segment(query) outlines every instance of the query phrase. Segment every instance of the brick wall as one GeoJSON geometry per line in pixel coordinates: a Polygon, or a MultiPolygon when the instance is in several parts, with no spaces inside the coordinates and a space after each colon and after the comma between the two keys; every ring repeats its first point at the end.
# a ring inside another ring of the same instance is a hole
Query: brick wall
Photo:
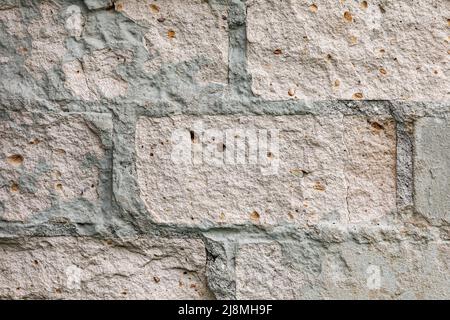
{"type": "Polygon", "coordinates": [[[300,299],[359,298],[410,299],[449,298],[450,164],[449,75],[450,5],[447,1],[265,0],[90,0],[78,1],[0,0],[0,298],[205,299],[300,299]]]}

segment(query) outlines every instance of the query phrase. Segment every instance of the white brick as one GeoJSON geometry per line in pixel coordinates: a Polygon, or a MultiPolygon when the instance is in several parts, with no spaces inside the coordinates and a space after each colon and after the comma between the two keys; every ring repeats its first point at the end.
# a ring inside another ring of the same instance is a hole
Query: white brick
{"type": "Polygon", "coordinates": [[[61,238],[39,238],[21,239],[14,241],[3,241],[0,246],[0,298],[7,299],[41,298],[48,299],[203,299],[212,297],[206,286],[205,275],[206,252],[202,241],[193,239],[171,239],[146,237],[132,238],[117,241],[86,238],[59,237],[61,238]]]}
{"type": "Polygon", "coordinates": [[[385,242],[368,244],[345,243],[328,246],[326,249],[316,242],[303,241],[299,243],[295,242],[271,243],[253,243],[241,245],[236,260],[236,281],[237,299],[448,299],[450,283],[448,258],[450,253],[450,246],[446,243],[433,243],[423,244],[403,242],[385,242]]]}
{"type": "Polygon", "coordinates": [[[394,122],[389,119],[368,119],[363,117],[263,116],[210,116],[206,117],[177,116],[169,118],[139,118],[136,131],[137,177],[140,194],[153,220],[160,223],[209,226],[214,225],[254,223],[264,225],[293,224],[304,225],[329,220],[345,223],[355,223],[372,220],[392,213],[396,208],[395,165],[396,143],[394,122]],[[244,157],[244,164],[231,163],[229,155],[244,135],[240,133],[230,134],[232,138],[240,134],[240,139],[225,140],[224,136],[229,129],[254,130],[261,140],[268,134],[260,130],[279,129],[278,140],[279,151],[275,148],[262,150],[260,158],[244,157]],[[179,150],[178,135],[172,140],[173,133],[182,134],[187,143],[180,150],[188,155],[180,158],[189,162],[184,164],[172,156],[179,150]],[[195,129],[197,123],[201,123],[204,129],[218,129],[220,134],[213,139],[200,134],[200,130],[195,129]],[[219,165],[206,161],[208,147],[220,157],[219,165]],[[199,158],[193,157],[191,151],[204,145],[203,152],[199,158]],[[194,131],[192,143],[190,131],[194,131]],[[222,142],[226,146],[223,152],[222,142]]]}
{"type": "Polygon", "coordinates": [[[447,119],[429,118],[422,118],[417,121],[415,127],[415,146],[414,169],[415,204],[417,209],[426,219],[435,224],[445,224],[450,222],[450,186],[449,182],[450,176],[450,123],[447,119]]]}
{"type": "MultiPolygon", "coordinates": [[[[99,164],[106,156],[105,147],[100,138],[93,129],[93,124],[81,114],[76,113],[63,115],[51,113],[22,113],[12,112],[3,114],[0,123],[0,138],[2,145],[0,152],[0,218],[4,220],[25,222],[40,212],[53,207],[79,199],[83,199],[95,204],[99,198],[100,169],[99,164]]],[[[104,115],[99,115],[106,125],[105,130],[112,131],[111,117],[104,115]]]]}

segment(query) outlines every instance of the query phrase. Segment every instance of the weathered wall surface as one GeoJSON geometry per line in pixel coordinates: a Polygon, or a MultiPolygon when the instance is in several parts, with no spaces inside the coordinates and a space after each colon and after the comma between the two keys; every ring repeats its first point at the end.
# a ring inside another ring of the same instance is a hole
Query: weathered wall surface
{"type": "Polygon", "coordinates": [[[449,108],[450,1],[370,0],[208,0],[76,0],[0,0],[0,298],[211,299],[253,299],[370,298],[403,299],[450,298],[450,127],[449,108]]]}

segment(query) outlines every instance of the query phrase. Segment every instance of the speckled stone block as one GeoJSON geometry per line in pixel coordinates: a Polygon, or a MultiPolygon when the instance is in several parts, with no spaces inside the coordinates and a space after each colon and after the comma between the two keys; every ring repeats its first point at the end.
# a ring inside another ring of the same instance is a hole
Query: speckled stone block
{"type": "Polygon", "coordinates": [[[448,258],[450,253],[450,246],[446,243],[436,243],[382,242],[371,244],[359,244],[351,242],[323,247],[319,243],[306,241],[300,242],[290,242],[244,243],[240,245],[236,261],[236,294],[238,299],[448,299],[449,295],[448,287],[450,283],[448,258]]]}
{"type": "Polygon", "coordinates": [[[170,299],[207,299],[212,297],[206,286],[205,275],[206,252],[202,241],[193,239],[174,239],[143,237],[136,237],[119,240],[101,240],[89,238],[63,237],[53,238],[35,238],[15,240],[4,240],[0,242],[0,298],[7,299],[170,299]]]}
{"type": "Polygon", "coordinates": [[[248,67],[253,79],[252,90],[257,95],[270,100],[302,99],[311,100],[340,99],[381,99],[433,101],[443,101],[450,98],[448,83],[449,27],[450,5],[448,1],[411,1],[407,0],[395,1],[371,0],[366,1],[324,0],[307,1],[249,0],[247,6],[248,67]]]}
{"type": "Polygon", "coordinates": [[[226,2],[207,2],[200,0],[191,0],[183,1],[182,6],[178,0],[153,1],[126,0],[115,2],[115,9],[126,16],[145,29],[144,44],[152,58],[143,66],[147,73],[158,73],[163,67],[172,64],[187,64],[194,63],[198,64],[192,75],[199,83],[215,82],[220,83],[227,83],[228,73],[228,36],[227,7],[226,2]]]}
{"type": "MultiPolygon", "coordinates": [[[[90,214],[94,216],[99,213],[102,185],[100,176],[102,172],[108,172],[107,159],[110,148],[110,136],[112,129],[112,121],[110,115],[100,114],[83,114],[79,113],[59,114],[53,113],[3,112],[0,119],[0,138],[2,145],[0,152],[0,220],[27,222],[49,210],[55,210],[70,204],[82,203],[89,204],[90,214]]],[[[68,209],[53,214],[62,218],[70,218],[72,210],[68,209]]]]}

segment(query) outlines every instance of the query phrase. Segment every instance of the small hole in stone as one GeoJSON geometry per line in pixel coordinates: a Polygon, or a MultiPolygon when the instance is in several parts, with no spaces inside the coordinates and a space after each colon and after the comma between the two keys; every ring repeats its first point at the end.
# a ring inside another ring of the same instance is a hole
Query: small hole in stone
{"type": "Polygon", "coordinates": [[[21,165],[22,164],[24,160],[23,156],[18,154],[15,154],[7,157],[7,162],[12,165],[17,166],[21,165]]]}
{"type": "Polygon", "coordinates": [[[40,142],[40,140],[36,138],[32,140],[29,142],[29,144],[34,145],[41,143],[40,142]]]}
{"type": "Polygon", "coordinates": [[[260,215],[257,211],[253,211],[250,215],[250,219],[254,221],[258,221],[260,219],[260,215]]]}
{"type": "Polygon", "coordinates": [[[371,127],[377,130],[383,130],[384,128],[385,127],[381,124],[377,122],[372,122],[371,125],[371,127]]]}
{"type": "Polygon", "coordinates": [[[190,138],[192,142],[192,143],[196,143],[198,142],[198,138],[196,134],[192,129],[190,132],[190,138]]]}
{"type": "Polygon", "coordinates": [[[354,99],[362,99],[363,97],[363,93],[359,92],[355,93],[354,93],[352,97],[354,99]]]}
{"type": "Polygon", "coordinates": [[[174,30],[170,30],[167,32],[167,36],[171,39],[175,38],[175,32],[174,30]]]}
{"type": "Polygon", "coordinates": [[[218,143],[217,146],[217,150],[220,152],[224,152],[226,148],[226,145],[222,143],[218,143]]]}
{"type": "Polygon", "coordinates": [[[150,7],[151,10],[156,13],[160,11],[159,7],[155,4],[151,4],[150,7]]]}
{"type": "Polygon", "coordinates": [[[123,4],[121,3],[114,3],[115,5],[115,10],[118,11],[122,11],[123,9],[123,4]]]}

